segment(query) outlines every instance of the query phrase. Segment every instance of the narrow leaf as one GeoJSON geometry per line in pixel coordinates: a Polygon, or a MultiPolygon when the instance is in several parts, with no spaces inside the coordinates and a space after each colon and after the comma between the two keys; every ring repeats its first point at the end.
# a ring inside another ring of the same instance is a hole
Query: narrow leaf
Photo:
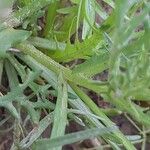
{"type": "Polygon", "coordinates": [[[116,127],[112,127],[108,128],[97,128],[89,129],[87,130],[74,133],[68,134],[64,136],[56,138],[49,140],[50,139],[41,140],[37,141],[35,145],[34,149],[39,150],[44,149],[48,149],[53,148],[58,146],[62,146],[64,145],[73,143],[78,141],[87,139],[96,137],[97,136],[107,134],[111,132],[115,132],[116,127]]]}
{"type": "MultiPolygon", "coordinates": [[[[62,74],[60,74],[58,78],[58,94],[56,106],[54,112],[54,119],[52,131],[51,135],[51,139],[61,136],[63,136],[64,135],[67,122],[67,101],[68,97],[67,92],[67,86],[63,78],[62,74]]],[[[61,150],[61,147],[59,147],[55,149],[60,150],[61,150]]]]}

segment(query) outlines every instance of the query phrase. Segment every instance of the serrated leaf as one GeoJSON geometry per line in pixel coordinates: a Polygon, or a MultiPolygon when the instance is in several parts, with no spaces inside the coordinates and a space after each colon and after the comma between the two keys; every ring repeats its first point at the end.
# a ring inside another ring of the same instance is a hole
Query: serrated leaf
{"type": "Polygon", "coordinates": [[[102,34],[101,33],[97,33],[93,34],[89,39],[87,39],[80,43],[75,43],[74,45],[70,44],[67,45],[65,50],[63,51],[56,52],[54,55],[52,55],[53,58],[58,61],[61,62],[61,61],[66,62],[79,58],[84,58],[84,59],[90,56],[95,53],[95,52],[99,50],[98,49],[104,45],[104,41],[102,39],[102,34]]]}

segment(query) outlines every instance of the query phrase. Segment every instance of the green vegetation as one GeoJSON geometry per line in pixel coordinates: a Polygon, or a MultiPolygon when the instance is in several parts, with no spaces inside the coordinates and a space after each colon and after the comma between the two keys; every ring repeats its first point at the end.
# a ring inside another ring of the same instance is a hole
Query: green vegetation
{"type": "MultiPolygon", "coordinates": [[[[119,150],[123,147],[128,150],[135,150],[135,143],[141,143],[143,150],[145,150],[146,140],[149,133],[150,119],[149,113],[150,95],[150,2],[147,0],[115,0],[103,0],[104,7],[95,0],[58,0],[8,0],[9,3],[4,4],[3,8],[8,8],[13,7],[13,13],[4,16],[0,16],[0,85],[3,85],[5,77],[9,85],[7,95],[0,91],[0,107],[6,108],[7,112],[5,119],[1,118],[0,126],[3,126],[7,121],[12,120],[13,138],[12,150],[27,149],[29,148],[34,150],[43,149],[48,150],[53,149],[60,150],[65,145],[95,137],[105,142],[99,149],[104,149],[106,143],[115,150],[119,150]],[[138,135],[124,135],[111,119],[111,115],[116,115],[121,113],[125,114],[139,132],[138,135]],[[89,90],[94,92],[106,101],[111,104],[111,108],[101,108],[95,104],[93,100],[88,95],[89,90]],[[79,132],[71,133],[65,133],[66,128],[72,120],[81,125],[84,130],[79,132]],[[109,74],[106,81],[100,80],[94,80],[94,76],[105,71],[109,74]],[[42,133],[51,125],[53,129],[47,138],[43,138],[42,133]],[[27,124],[31,124],[32,129],[29,132],[27,124]],[[102,18],[100,24],[95,17],[102,18]],[[141,103],[146,104],[146,107],[142,107],[141,103]],[[104,10],[106,5],[109,11],[104,10]],[[81,63],[77,62],[81,59],[81,63]]],[[[0,130],[2,133],[7,131],[0,130]]]]}

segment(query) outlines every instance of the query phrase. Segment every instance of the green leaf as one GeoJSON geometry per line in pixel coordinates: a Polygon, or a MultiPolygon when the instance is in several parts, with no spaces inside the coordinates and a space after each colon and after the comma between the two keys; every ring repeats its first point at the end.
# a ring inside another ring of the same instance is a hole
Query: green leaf
{"type": "Polygon", "coordinates": [[[92,30],[91,26],[93,26],[95,21],[95,11],[93,5],[93,0],[85,0],[84,5],[84,13],[85,11],[83,23],[82,34],[82,38],[83,40],[90,36],[92,34],[92,30]]]}
{"type": "Polygon", "coordinates": [[[71,0],[72,3],[79,4],[80,0],[71,0]]]}
{"type": "Polygon", "coordinates": [[[72,13],[74,10],[72,9],[76,9],[76,6],[71,6],[73,7],[67,7],[58,9],[57,12],[61,14],[65,14],[64,15],[72,13]]]}
{"type": "Polygon", "coordinates": [[[54,1],[56,2],[51,3],[49,6],[46,18],[46,24],[44,28],[44,36],[46,37],[50,36],[48,37],[51,37],[51,33],[53,29],[54,23],[57,13],[57,9],[59,8],[60,2],[58,1],[54,1]]]}
{"type": "Polygon", "coordinates": [[[111,147],[112,145],[112,149],[117,150],[121,150],[121,148],[115,143],[111,141],[107,142],[110,143],[111,147]]]}
{"type": "Polygon", "coordinates": [[[66,7],[61,8],[57,11],[59,11],[65,14],[66,15],[62,15],[58,13],[59,19],[56,19],[58,20],[54,22],[52,27],[47,38],[54,38],[58,40],[59,41],[69,41],[70,37],[70,36],[74,34],[76,30],[76,16],[78,8],[77,5],[76,6],[66,7]]]}
{"type": "MultiPolygon", "coordinates": [[[[7,61],[5,61],[5,67],[9,82],[9,86],[11,90],[11,91],[19,85],[19,81],[17,75],[17,73],[13,66],[7,61]]],[[[20,115],[17,111],[15,107],[13,106],[12,102],[7,102],[9,103],[5,103],[4,106],[4,107],[8,109],[12,116],[13,116],[18,119],[20,119],[20,115]]]]}
{"type": "Polygon", "coordinates": [[[61,62],[61,61],[66,62],[76,59],[81,58],[83,59],[87,58],[99,50],[99,48],[101,48],[104,44],[104,42],[102,38],[102,34],[100,32],[98,33],[94,33],[90,38],[83,41],[84,42],[78,43],[78,42],[74,44],[75,45],[69,44],[67,45],[65,50],[63,51],[59,51],[57,52],[53,55],[52,56],[55,60],[61,62]]]}
{"type": "Polygon", "coordinates": [[[40,121],[37,127],[33,128],[33,130],[20,142],[19,147],[22,148],[29,148],[41,135],[47,127],[51,124],[53,120],[52,117],[52,113],[49,114],[40,121]]]}
{"type": "Polygon", "coordinates": [[[61,71],[64,75],[65,79],[71,81],[71,82],[75,82],[80,85],[82,86],[93,90],[94,89],[97,93],[106,92],[108,89],[108,87],[102,83],[100,82],[95,83],[95,81],[88,79],[80,75],[76,74],[72,74],[72,71],[69,69],[63,66],[56,62],[52,59],[36,49],[36,48],[31,45],[24,43],[26,44],[22,44],[18,45],[18,48],[24,52],[26,54],[28,54],[33,58],[41,62],[38,62],[43,65],[50,70],[55,72],[57,75],[61,73],[61,71]]]}
{"type": "Polygon", "coordinates": [[[2,58],[0,61],[0,85],[2,81],[3,68],[3,66],[4,62],[2,58]]]}
{"type": "Polygon", "coordinates": [[[8,50],[10,48],[21,42],[25,41],[31,34],[31,32],[20,30],[9,29],[5,29],[1,31],[0,34],[0,57],[6,57],[7,54],[6,53],[8,50]]]}
{"type": "Polygon", "coordinates": [[[100,73],[107,69],[108,69],[108,64],[109,54],[106,50],[106,52],[100,52],[100,54],[96,54],[94,55],[83,63],[79,65],[78,65],[73,69],[73,73],[78,74],[82,74],[83,76],[90,77],[98,73],[100,73]]]}
{"type": "Polygon", "coordinates": [[[38,72],[34,72],[36,73],[31,72],[24,83],[19,85],[13,89],[14,90],[8,93],[6,93],[8,94],[2,97],[0,97],[0,106],[3,105],[4,105],[15,100],[21,96],[23,95],[23,90],[28,87],[29,84],[35,79],[36,79],[37,75],[38,77],[40,73],[38,72]]]}
{"type": "MultiPolygon", "coordinates": [[[[98,117],[102,117],[103,115],[104,120],[107,120],[104,122],[108,124],[108,126],[113,125],[115,124],[102,112],[104,111],[101,111],[91,99],[89,101],[89,98],[85,93],[84,96],[85,94],[83,101],[78,97],[82,96],[79,94],[75,91],[75,93],[69,86],[68,91],[79,98],[76,99],[74,100],[69,100],[69,102],[70,106],[77,109],[85,112],[89,114],[92,112],[88,109],[90,108],[94,114],[100,116],[98,117]]],[[[42,70],[42,74],[41,74],[43,78],[44,78],[52,85],[54,89],[57,89],[57,79],[55,73],[45,67],[33,59],[32,57],[28,56],[21,56],[23,57],[18,57],[22,60],[28,64],[33,70],[37,70],[38,69],[42,70]]],[[[110,138],[114,141],[116,141],[116,143],[122,143],[123,141],[123,145],[129,150],[133,150],[134,148],[134,147],[125,137],[119,130],[118,131],[113,134],[115,135],[110,134],[110,138]]],[[[99,127],[104,127],[104,125],[99,121],[95,118],[92,117],[88,115],[87,118],[94,126],[99,127]]],[[[106,141],[109,139],[108,135],[106,138],[105,136],[103,137],[107,140],[106,141]]],[[[85,123],[88,127],[90,125],[85,121],[85,123]]],[[[83,93],[81,90],[79,91],[83,93]]]]}
{"type": "MultiPolygon", "coordinates": [[[[50,94],[52,94],[52,96],[57,97],[58,95],[58,91],[56,90],[50,90],[50,94]]],[[[72,93],[68,92],[68,98],[71,99],[77,99],[77,96],[73,95],[72,93]]]]}
{"type": "MultiPolygon", "coordinates": [[[[89,108],[90,108],[92,112],[95,112],[93,113],[101,118],[104,118],[101,120],[108,128],[111,124],[113,127],[114,123],[103,113],[103,111],[98,107],[97,106],[90,97],[86,95],[83,91],[79,89],[76,85],[72,84],[71,85],[71,86],[76,94],[83,100],[88,107],[89,108]]],[[[112,135],[108,134],[110,135],[107,135],[106,139],[109,141],[110,138],[112,140],[110,141],[115,141],[115,143],[122,143],[123,141],[123,145],[127,148],[126,149],[130,150],[134,150],[136,148],[129,142],[131,141],[128,141],[124,135],[118,130],[119,131],[114,132],[114,134],[112,135]]],[[[81,105],[83,103],[79,103],[81,104],[78,107],[78,108],[80,107],[84,107],[81,105]]],[[[99,127],[104,125],[98,124],[98,127],[99,127]]],[[[85,112],[87,110],[85,110],[82,108],[85,112]]],[[[105,139],[105,135],[103,138],[105,139]]],[[[96,125],[97,127],[97,124],[95,124],[96,125]]]]}
{"type": "Polygon", "coordinates": [[[105,11],[100,5],[101,4],[97,4],[99,3],[95,0],[94,0],[95,4],[94,7],[95,5],[95,10],[102,19],[106,20],[108,16],[108,15],[105,11]]]}
{"type": "Polygon", "coordinates": [[[141,135],[128,135],[127,138],[132,141],[136,141],[141,139],[142,138],[141,135]]]}
{"type": "MultiPolygon", "coordinates": [[[[58,78],[58,95],[56,105],[54,112],[54,119],[52,131],[51,135],[51,139],[62,136],[65,134],[65,130],[67,122],[67,102],[68,98],[67,91],[67,86],[63,78],[62,74],[60,74],[58,78]]],[[[61,147],[58,147],[57,150],[61,150],[61,147]]]]}
{"type": "Polygon", "coordinates": [[[115,8],[115,4],[113,0],[102,0],[113,8],[115,8]]]}
{"type": "Polygon", "coordinates": [[[30,117],[34,124],[38,124],[39,120],[38,113],[34,108],[34,104],[30,103],[28,98],[26,101],[22,98],[20,98],[21,100],[20,105],[24,107],[27,111],[30,116],[30,117]]]}
{"type": "Polygon", "coordinates": [[[9,102],[9,103],[2,105],[1,106],[5,107],[10,113],[12,116],[19,120],[20,120],[20,116],[16,109],[13,105],[12,102],[9,102]]]}
{"type": "Polygon", "coordinates": [[[124,29],[125,29],[125,31],[122,35],[122,37],[120,37],[120,44],[121,42],[123,46],[126,45],[131,38],[131,34],[132,35],[134,30],[143,22],[144,22],[144,21],[147,17],[148,13],[149,15],[150,10],[150,6],[148,5],[147,7],[143,9],[142,13],[138,16],[133,18],[130,22],[122,27],[121,30],[124,29]],[[129,28],[124,28],[127,26],[129,28]]]}
{"type": "Polygon", "coordinates": [[[65,50],[66,44],[62,42],[58,42],[52,39],[48,39],[50,40],[44,38],[36,37],[31,37],[30,39],[29,37],[29,42],[36,47],[39,48],[45,49],[49,51],[51,50],[52,51],[57,51],[57,50],[61,51],[65,50]]]}
{"type": "Polygon", "coordinates": [[[55,1],[52,0],[35,0],[33,1],[27,5],[22,8],[21,8],[16,12],[13,13],[8,21],[9,26],[10,25],[12,24],[13,26],[17,26],[23,22],[28,16],[33,16],[31,15],[38,12],[38,10],[39,10],[53,2],[55,1]]]}
{"type": "Polygon", "coordinates": [[[9,82],[9,86],[12,91],[14,88],[17,88],[15,87],[19,85],[19,81],[18,78],[17,73],[13,66],[6,60],[5,63],[5,67],[9,82]]]}
{"type": "Polygon", "coordinates": [[[69,144],[79,141],[87,139],[97,137],[95,136],[103,135],[107,134],[111,132],[115,132],[116,127],[112,127],[108,128],[97,128],[89,129],[87,130],[74,133],[68,134],[64,136],[56,138],[49,140],[50,139],[40,140],[35,143],[34,149],[39,150],[44,149],[48,149],[69,144]]]}

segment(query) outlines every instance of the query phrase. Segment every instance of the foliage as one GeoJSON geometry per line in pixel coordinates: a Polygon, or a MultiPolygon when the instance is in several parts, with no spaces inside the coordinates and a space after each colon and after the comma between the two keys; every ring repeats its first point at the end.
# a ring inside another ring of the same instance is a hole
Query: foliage
{"type": "Polygon", "coordinates": [[[69,3],[64,0],[21,0],[11,1],[7,5],[13,7],[13,13],[1,18],[0,25],[0,83],[3,84],[4,72],[6,73],[9,85],[9,91],[6,95],[0,92],[0,106],[8,110],[8,120],[0,122],[1,126],[11,118],[13,122],[14,137],[11,149],[25,149],[29,148],[36,149],[62,149],[62,146],[89,138],[96,137],[101,138],[114,149],[121,149],[121,146],[128,150],[132,150],[136,149],[134,144],[139,140],[138,137],[142,140],[142,148],[145,149],[146,134],[150,124],[149,109],[141,106],[140,103],[146,103],[148,108],[150,101],[150,53],[150,2],[147,0],[133,0],[129,1],[125,0],[103,0],[103,2],[112,11],[105,11],[104,7],[95,0],[70,0],[69,3]],[[135,137],[130,134],[130,138],[122,133],[111,120],[109,116],[120,112],[127,114],[132,117],[132,122],[139,131],[139,135],[135,137]],[[112,105],[111,111],[99,108],[87,94],[89,90],[94,92],[112,105]],[[71,119],[81,125],[85,131],[74,133],[65,134],[65,130],[71,119]],[[93,77],[98,74],[102,73],[106,70],[109,78],[105,81],[94,80],[93,77]],[[43,138],[42,134],[52,123],[52,132],[47,139],[43,138]],[[32,131],[27,131],[27,122],[32,123],[32,131]],[[102,23],[96,22],[96,14],[102,19],[102,23]],[[25,110],[27,113],[26,118],[22,119],[22,114],[25,110]],[[50,94],[56,101],[49,99],[50,94]],[[72,66],[65,66],[70,65],[70,61],[74,62],[72,66]],[[75,62],[82,59],[81,64],[75,62]],[[25,92],[30,89],[29,93],[25,92]],[[144,131],[140,128],[143,127],[144,131]]]}

